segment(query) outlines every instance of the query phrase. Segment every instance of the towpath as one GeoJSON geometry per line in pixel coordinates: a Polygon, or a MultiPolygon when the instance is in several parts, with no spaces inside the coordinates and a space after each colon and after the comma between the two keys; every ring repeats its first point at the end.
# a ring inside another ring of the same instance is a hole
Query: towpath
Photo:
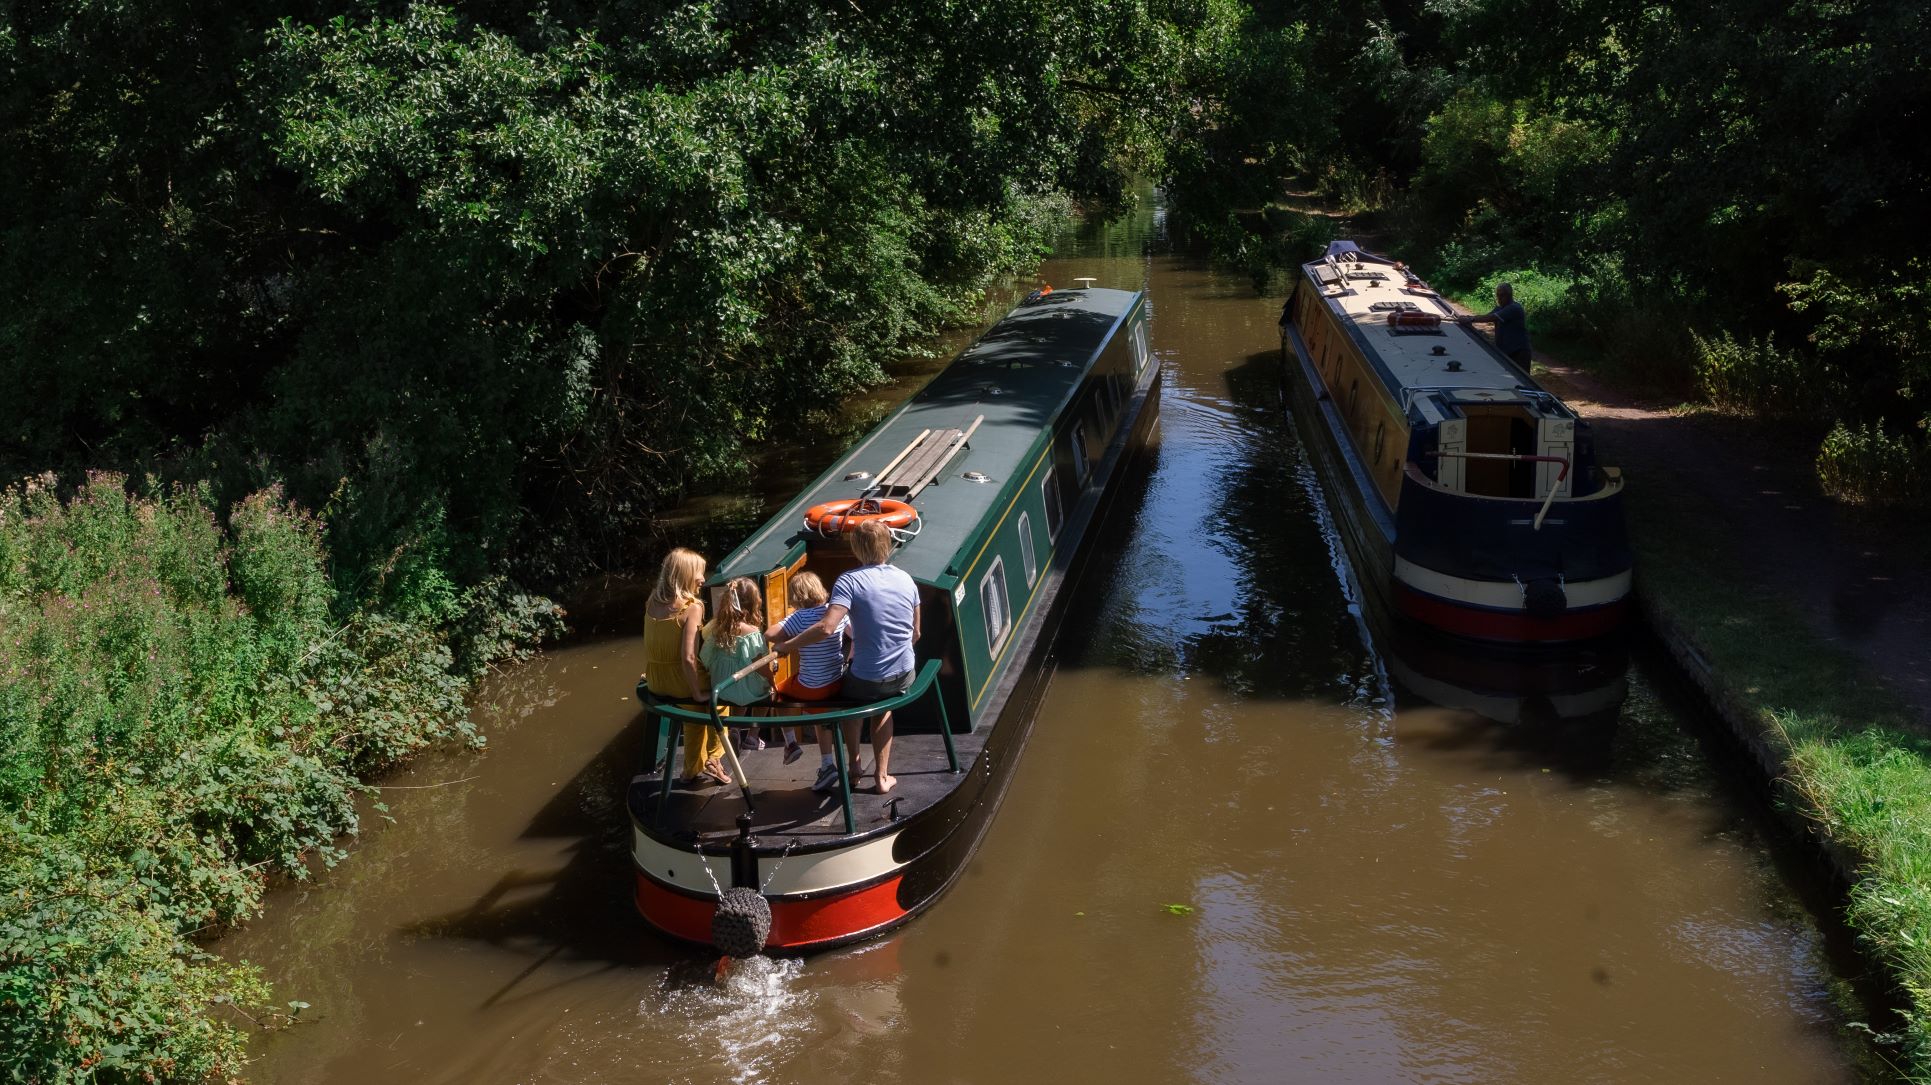
{"type": "Polygon", "coordinates": [[[1709,556],[1763,592],[1782,596],[1800,610],[1820,637],[1861,657],[1915,712],[1920,725],[1931,729],[1931,534],[1922,526],[1903,526],[1832,501],[1819,491],[1808,450],[1773,439],[1765,424],[1707,413],[1681,412],[1538,353],[1538,379],[1593,423],[1601,462],[1622,465],[1634,487],[1668,487],[1679,497],[1708,511],[1698,518],[1709,556]]]}

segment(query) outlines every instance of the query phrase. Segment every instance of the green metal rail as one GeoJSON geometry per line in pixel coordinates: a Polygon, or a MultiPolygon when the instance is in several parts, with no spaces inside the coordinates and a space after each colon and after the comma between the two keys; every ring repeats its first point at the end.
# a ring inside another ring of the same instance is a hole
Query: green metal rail
{"type": "MultiPolygon", "coordinates": [[[[731,727],[829,726],[850,719],[877,716],[912,704],[935,690],[942,661],[934,658],[925,663],[906,692],[885,700],[861,705],[821,708],[838,702],[812,702],[809,714],[790,716],[719,716],[716,692],[704,712],[660,701],[640,683],[638,692],[645,705],[647,727],[652,716],[657,717],[658,746],[666,751],[656,819],[660,827],[668,803],[682,730],[671,726],[673,720],[691,724],[707,724],[717,729],[729,749],[731,727]]],[[[834,735],[833,747],[846,834],[854,832],[855,822],[843,736],[834,735]]],[[[961,772],[943,695],[935,697],[950,772],[961,772]]],[[[747,808],[755,808],[747,774],[739,767],[739,780],[747,808]]]]}

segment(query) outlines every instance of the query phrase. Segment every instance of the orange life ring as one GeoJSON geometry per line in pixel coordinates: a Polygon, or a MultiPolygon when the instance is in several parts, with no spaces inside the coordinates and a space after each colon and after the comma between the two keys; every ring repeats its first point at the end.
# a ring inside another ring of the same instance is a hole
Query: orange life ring
{"type": "Polygon", "coordinates": [[[888,499],[860,498],[832,501],[814,506],[805,513],[805,525],[807,529],[822,535],[836,535],[855,529],[859,524],[872,520],[881,520],[889,527],[902,529],[912,524],[919,517],[916,511],[909,503],[888,499]]]}

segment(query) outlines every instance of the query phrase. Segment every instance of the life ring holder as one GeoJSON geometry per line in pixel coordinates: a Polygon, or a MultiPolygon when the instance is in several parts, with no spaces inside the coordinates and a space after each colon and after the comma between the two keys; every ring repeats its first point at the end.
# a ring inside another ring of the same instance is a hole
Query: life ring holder
{"type": "Polygon", "coordinates": [[[918,535],[922,527],[922,519],[915,507],[906,502],[870,496],[830,501],[811,507],[804,515],[805,532],[827,538],[835,537],[855,529],[862,523],[875,520],[883,521],[896,542],[902,545],[918,535]]]}

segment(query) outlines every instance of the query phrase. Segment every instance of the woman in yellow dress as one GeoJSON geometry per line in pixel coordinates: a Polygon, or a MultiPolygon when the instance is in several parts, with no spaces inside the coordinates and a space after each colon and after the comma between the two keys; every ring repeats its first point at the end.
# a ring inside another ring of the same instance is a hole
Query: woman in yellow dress
{"type": "MultiPolygon", "coordinates": [[[[703,624],[703,605],[699,597],[707,563],[698,553],[680,546],[665,556],[654,588],[646,604],[644,628],[645,684],[660,699],[681,703],[685,707],[703,707],[711,698],[710,679],[699,659],[700,630],[703,624]]],[[[732,782],[723,766],[724,746],[716,730],[705,724],[684,725],[684,774],[679,783],[689,786],[706,783],[725,784],[732,782]]]]}

